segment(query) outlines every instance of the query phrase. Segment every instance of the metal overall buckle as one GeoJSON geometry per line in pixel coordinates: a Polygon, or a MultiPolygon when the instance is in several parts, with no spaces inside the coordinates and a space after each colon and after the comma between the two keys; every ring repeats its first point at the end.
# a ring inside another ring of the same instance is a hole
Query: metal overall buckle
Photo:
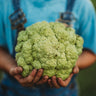
{"type": "Polygon", "coordinates": [[[60,18],[57,20],[60,22],[68,25],[69,26],[67,27],[72,26],[72,24],[76,19],[73,13],[71,12],[63,12],[65,13],[60,13],[60,18]]]}
{"type": "Polygon", "coordinates": [[[27,22],[27,18],[26,20],[25,15],[23,11],[21,10],[23,9],[20,9],[16,10],[13,14],[12,13],[9,17],[11,24],[11,28],[13,29],[17,29],[18,33],[21,29],[22,30],[26,29],[24,28],[24,24],[27,22]]]}

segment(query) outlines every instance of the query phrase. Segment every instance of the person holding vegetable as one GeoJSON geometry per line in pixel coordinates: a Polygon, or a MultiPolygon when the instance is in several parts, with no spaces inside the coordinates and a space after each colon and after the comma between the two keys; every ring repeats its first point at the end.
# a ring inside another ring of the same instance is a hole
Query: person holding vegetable
{"type": "Polygon", "coordinates": [[[71,22],[73,26],[72,27],[76,30],[76,34],[77,34],[83,37],[84,41],[84,49],[82,53],[79,57],[76,63],[76,65],[73,69],[73,71],[71,75],[64,81],[60,78],[56,78],[54,75],[51,79],[47,76],[42,77],[43,71],[43,69],[39,69],[39,70],[34,69],[30,74],[30,75],[24,78],[22,78],[20,74],[23,70],[21,67],[17,67],[17,64],[14,58],[13,53],[14,55],[14,50],[16,31],[11,29],[11,25],[9,20],[9,16],[13,13],[15,4],[16,5],[19,5],[15,2],[14,4],[14,1],[19,1],[17,0],[13,0],[13,1],[13,4],[11,0],[8,0],[7,2],[0,0],[0,69],[4,71],[5,71],[4,77],[0,85],[0,96],[69,96],[78,96],[78,88],[75,79],[75,74],[79,72],[80,69],[84,69],[92,65],[96,60],[96,31],[95,12],[92,3],[91,4],[90,0],[64,0],[42,0],[38,1],[32,0],[19,0],[20,5],[20,9],[21,8],[22,8],[25,14],[27,19],[27,23],[25,24],[25,28],[26,27],[37,22],[42,21],[55,22],[59,17],[59,12],[66,12],[66,9],[71,10],[74,15],[75,19],[75,22],[71,22]],[[74,5],[72,1],[76,1],[74,3],[74,5]],[[66,6],[69,4],[71,6],[66,6]],[[35,84],[36,86],[33,85],[35,84]]]}

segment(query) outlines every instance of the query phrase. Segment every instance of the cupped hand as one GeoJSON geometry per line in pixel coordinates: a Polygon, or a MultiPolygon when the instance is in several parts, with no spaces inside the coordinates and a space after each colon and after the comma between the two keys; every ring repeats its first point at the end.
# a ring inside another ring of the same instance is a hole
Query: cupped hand
{"type": "Polygon", "coordinates": [[[73,71],[67,79],[63,81],[61,78],[56,78],[56,76],[54,76],[50,79],[48,79],[48,84],[49,84],[51,88],[57,88],[64,87],[68,86],[68,85],[70,82],[74,74],[75,74],[79,73],[79,69],[78,66],[75,66],[73,69],[73,71]]]}
{"type": "Polygon", "coordinates": [[[24,87],[32,87],[35,84],[39,85],[39,84],[43,84],[47,82],[48,79],[48,76],[44,76],[43,78],[42,75],[43,74],[43,69],[39,69],[39,70],[33,69],[32,72],[29,74],[30,75],[24,78],[20,74],[24,70],[21,67],[15,67],[15,68],[12,68],[10,69],[9,74],[12,76],[24,87]],[[41,78],[42,77],[42,78],[41,78]]]}

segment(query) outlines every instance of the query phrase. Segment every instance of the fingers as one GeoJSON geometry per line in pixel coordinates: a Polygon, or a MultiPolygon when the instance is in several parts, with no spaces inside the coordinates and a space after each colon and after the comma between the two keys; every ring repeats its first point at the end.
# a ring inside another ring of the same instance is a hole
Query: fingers
{"type": "Polygon", "coordinates": [[[41,77],[43,73],[43,69],[39,69],[33,81],[33,83],[35,83],[40,80],[41,77]]]}
{"type": "Polygon", "coordinates": [[[57,83],[56,76],[53,76],[52,79],[52,83],[55,88],[60,88],[59,84],[57,83]]]}
{"type": "Polygon", "coordinates": [[[14,77],[17,81],[22,78],[22,76],[18,74],[19,75],[15,75],[14,77]]]}
{"type": "Polygon", "coordinates": [[[33,70],[28,77],[24,78],[24,81],[22,82],[27,83],[31,83],[34,79],[37,72],[36,68],[35,70],[34,68],[33,70]]]}
{"type": "MultiPolygon", "coordinates": [[[[43,77],[38,83],[37,81],[36,85],[38,85],[43,84],[47,82],[48,78],[48,76],[43,77]]],[[[26,87],[27,86],[28,87],[32,87],[34,83],[29,83],[31,84],[22,85],[26,87]]]]}
{"type": "Polygon", "coordinates": [[[50,78],[48,81],[49,86],[52,88],[53,87],[52,80],[50,78]]]}
{"type": "Polygon", "coordinates": [[[20,78],[16,75],[15,77],[17,80],[21,85],[31,83],[33,80],[36,74],[37,70],[35,68],[30,74],[28,77],[24,78],[20,78]]]}
{"type": "Polygon", "coordinates": [[[11,68],[9,74],[13,76],[17,74],[19,74],[24,70],[20,67],[14,67],[16,68],[11,68]]]}
{"type": "Polygon", "coordinates": [[[44,76],[40,81],[36,83],[38,85],[46,83],[48,80],[48,76],[44,76]]]}
{"type": "Polygon", "coordinates": [[[73,69],[73,73],[75,74],[79,73],[79,69],[78,66],[75,66],[73,69]]]}
{"type": "Polygon", "coordinates": [[[65,81],[65,87],[68,86],[68,85],[70,82],[72,78],[73,74],[73,72],[65,81]]]}
{"type": "Polygon", "coordinates": [[[70,82],[73,75],[72,73],[64,82],[61,78],[58,78],[58,83],[63,87],[69,86],[68,85],[70,82]]]}
{"type": "Polygon", "coordinates": [[[36,83],[38,85],[38,84],[43,84],[43,83],[46,83],[48,79],[48,76],[45,76],[41,79],[41,77],[43,73],[43,69],[39,69],[38,71],[35,69],[30,74],[28,77],[22,78],[22,76],[16,75],[14,76],[15,78],[22,86],[30,86],[30,87],[33,86],[34,83],[36,83]],[[41,80],[40,79],[41,79],[41,80]],[[40,80],[40,81],[39,81],[40,80]]]}

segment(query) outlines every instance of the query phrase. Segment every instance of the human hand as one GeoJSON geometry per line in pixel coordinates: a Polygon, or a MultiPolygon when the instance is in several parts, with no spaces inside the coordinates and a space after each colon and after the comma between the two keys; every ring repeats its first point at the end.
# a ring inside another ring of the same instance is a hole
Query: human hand
{"type": "Polygon", "coordinates": [[[75,74],[79,73],[79,69],[77,65],[73,68],[73,71],[68,78],[64,81],[60,78],[56,78],[56,76],[54,76],[50,79],[48,79],[48,83],[52,89],[53,88],[55,87],[56,88],[64,87],[68,86],[68,85],[70,82],[74,74],[75,74]]]}
{"type": "Polygon", "coordinates": [[[9,74],[15,78],[22,86],[27,87],[32,87],[36,82],[37,85],[42,84],[47,82],[48,78],[48,76],[45,76],[41,79],[43,73],[43,69],[38,69],[40,70],[33,69],[29,76],[28,76],[24,78],[19,74],[24,70],[20,67],[13,67],[15,68],[10,68],[9,73],[9,74]]]}

